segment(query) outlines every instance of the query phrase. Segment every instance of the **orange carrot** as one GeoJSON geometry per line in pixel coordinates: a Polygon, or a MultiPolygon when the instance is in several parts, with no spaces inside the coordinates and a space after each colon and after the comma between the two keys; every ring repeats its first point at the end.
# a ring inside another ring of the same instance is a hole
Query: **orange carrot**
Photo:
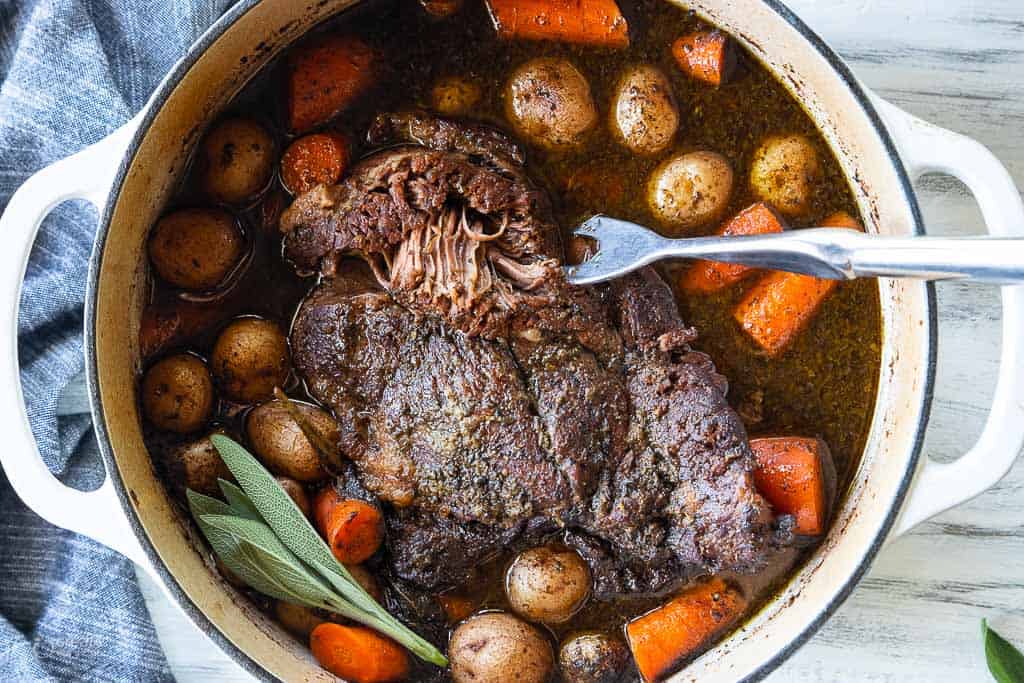
{"type": "Polygon", "coordinates": [[[287,92],[288,96],[288,121],[291,132],[301,133],[326,122],[351,104],[374,83],[376,75],[376,56],[371,48],[359,39],[350,36],[320,35],[295,49],[288,58],[287,92]]]}
{"type": "Polygon", "coordinates": [[[718,30],[700,31],[680,37],[673,43],[672,52],[681,70],[689,76],[717,87],[730,78],[736,63],[736,52],[730,38],[718,30]]]}
{"type": "Polygon", "coordinates": [[[333,185],[339,180],[348,164],[350,156],[348,143],[344,136],[334,131],[307,135],[292,142],[283,154],[281,161],[281,179],[286,189],[294,195],[301,194],[319,185],[333,185]]]}
{"type": "Polygon", "coordinates": [[[817,536],[824,532],[827,521],[829,499],[828,486],[831,457],[828,447],[822,439],[797,437],[752,438],[750,445],[757,463],[754,475],[755,484],[758,490],[778,512],[794,515],[796,522],[795,531],[800,535],[817,536]]]}
{"type": "MultiPolygon", "coordinates": [[[[708,261],[697,261],[684,274],[680,280],[680,287],[683,291],[711,293],[736,283],[755,270],[745,266],[708,261]]],[[[784,228],[782,221],[767,204],[757,203],[747,208],[725,223],[717,233],[724,236],[753,235],[783,232],[784,228]]]]}
{"type": "Polygon", "coordinates": [[[475,611],[477,604],[475,601],[459,593],[453,592],[449,592],[437,596],[437,600],[446,614],[447,618],[449,624],[455,624],[467,618],[475,611]]]}
{"type": "Polygon", "coordinates": [[[371,557],[381,546],[384,536],[384,526],[383,517],[379,509],[363,501],[352,499],[342,499],[332,488],[328,487],[320,492],[315,499],[313,509],[314,521],[338,560],[345,564],[359,564],[371,557]]]}
{"type": "Polygon", "coordinates": [[[546,40],[617,48],[629,47],[628,25],[614,0],[485,0],[499,38],[506,39],[546,40]]]}
{"type": "MultiPolygon", "coordinates": [[[[746,294],[734,310],[734,317],[746,333],[772,357],[782,353],[807,325],[823,302],[838,285],[838,281],[819,279],[806,275],[774,271],[763,276],[746,294]]],[[[860,224],[845,212],[838,212],[819,222],[823,227],[860,228],[860,224]]]]}
{"type": "Polygon", "coordinates": [[[667,676],[687,659],[697,653],[736,621],[746,607],[746,600],[740,592],[726,584],[721,578],[713,577],[707,582],[693,587],[659,608],[629,623],[626,628],[629,644],[638,668],[646,681],[655,681],[667,676]]]}
{"type": "Polygon", "coordinates": [[[314,656],[323,668],[342,679],[356,683],[390,683],[405,678],[409,672],[409,659],[404,649],[392,640],[368,628],[357,626],[345,626],[329,622],[318,625],[310,634],[310,648],[314,656]]]}

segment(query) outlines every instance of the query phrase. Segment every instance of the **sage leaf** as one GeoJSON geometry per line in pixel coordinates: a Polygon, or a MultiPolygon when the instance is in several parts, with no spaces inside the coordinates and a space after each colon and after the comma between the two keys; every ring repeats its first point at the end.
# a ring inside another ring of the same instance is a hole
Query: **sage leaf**
{"type": "Polygon", "coordinates": [[[228,481],[218,478],[218,485],[231,509],[236,515],[255,520],[263,520],[258,511],[245,494],[239,487],[228,481]]]}
{"type": "Polygon", "coordinates": [[[1010,643],[987,625],[987,621],[982,619],[982,630],[985,651],[988,667],[994,679],[999,683],[1024,683],[1024,655],[1010,643]]]}

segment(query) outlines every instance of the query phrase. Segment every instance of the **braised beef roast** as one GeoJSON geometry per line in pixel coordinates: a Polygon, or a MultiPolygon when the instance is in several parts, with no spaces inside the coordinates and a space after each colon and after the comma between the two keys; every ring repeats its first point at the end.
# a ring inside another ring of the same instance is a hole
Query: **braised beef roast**
{"type": "Polygon", "coordinates": [[[742,422],[725,401],[726,382],[706,355],[689,348],[695,334],[680,318],[669,288],[650,270],[605,287],[571,288],[560,273],[561,249],[547,196],[527,179],[518,147],[497,131],[414,113],[380,117],[369,133],[374,144],[401,143],[366,157],[339,186],[317,188],[298,198],[282,218],[286,254],[300,269],[320,269],[325,277],[302,304],[292,330],[293,357],[312,394],[333,410],[341,428],[341,450],[355,463],[362,486],[390,505],[388,551],[394,574],[427,590],[461,583],[482,560],[502,549],[560,531],[592,567],[596,597],[657,591],[701,572],[725,570],[756,571],[775,547],[789,542],[789,518],[776,519],[751,482],[753,461],[742,422]]]}

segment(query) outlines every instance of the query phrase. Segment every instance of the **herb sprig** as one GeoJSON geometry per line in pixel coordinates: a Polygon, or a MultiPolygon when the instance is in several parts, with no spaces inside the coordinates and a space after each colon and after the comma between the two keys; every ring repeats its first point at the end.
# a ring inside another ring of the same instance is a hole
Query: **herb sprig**
{"type": "Polygon", "coordinates": [[[998,683],[1021,683],[1024,679],[1024,655],[1005,639],[988,626],[987,621],[983,619],[981,626],[987,663],[991,674],[998,683]]]}
{"type": "Polygon", "coordinates": [[[225,502],[188,489],[187,496],[191,512],[214,552],[227,568],[256,591],[283,601],[330,611],[370,627],[395,640],[424,660],[442,667],[447,666],[447,659],[437,648],[413,632],[376,602],[337,559],[290,497],[267,470],[243,447],[226,436],[216,434],[209,437],[240,486],[219,479],[225,502]]]}

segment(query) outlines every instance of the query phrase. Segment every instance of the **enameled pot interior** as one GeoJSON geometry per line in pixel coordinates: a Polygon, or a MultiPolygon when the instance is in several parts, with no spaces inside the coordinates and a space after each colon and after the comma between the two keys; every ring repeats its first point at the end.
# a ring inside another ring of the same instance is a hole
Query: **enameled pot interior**
{"type": "MultiPolygon", "coordinates": [[[[193,529],[181,516],[154,472],[144,444],[135,394],[136,375],[141,365],[136,333],[145,295],[145,238],[174,189],[191,151],[207,126],[260,67],[314,25],[353,4],[352,0],[324,0],[312,6],[287,0],[256,0],[238,4],[205,36],[158,90],[123,168],[98,237],[88,311],[90,378],[96,394],[96,423],[103,450],[128,513],[173,597],[226,651],[256,674],[290,680],[326,680],[332,678],[317,666],[305,646],[279,628],[213,572],[193,529]]],[[[885,340],[876,410],[864,456],[827,539],[783,592],[737,632],[690,665],[675,680],[732,680],[765,674],[800,644],[839,604],[863,572],[893,520],[912,473],[927,403],[932,327],[927,290],[922,284],[881,282],[885,340]]],[[[856,195],[869,230],[891,234],[910,234],[917,229],[916,208],[905,177],[885,134],[880,132],[864,98],[843,68],[784,7],[759,0],[705,0],[685,4],[735,35],[799,97],[835,151],[856,195]]]]}

